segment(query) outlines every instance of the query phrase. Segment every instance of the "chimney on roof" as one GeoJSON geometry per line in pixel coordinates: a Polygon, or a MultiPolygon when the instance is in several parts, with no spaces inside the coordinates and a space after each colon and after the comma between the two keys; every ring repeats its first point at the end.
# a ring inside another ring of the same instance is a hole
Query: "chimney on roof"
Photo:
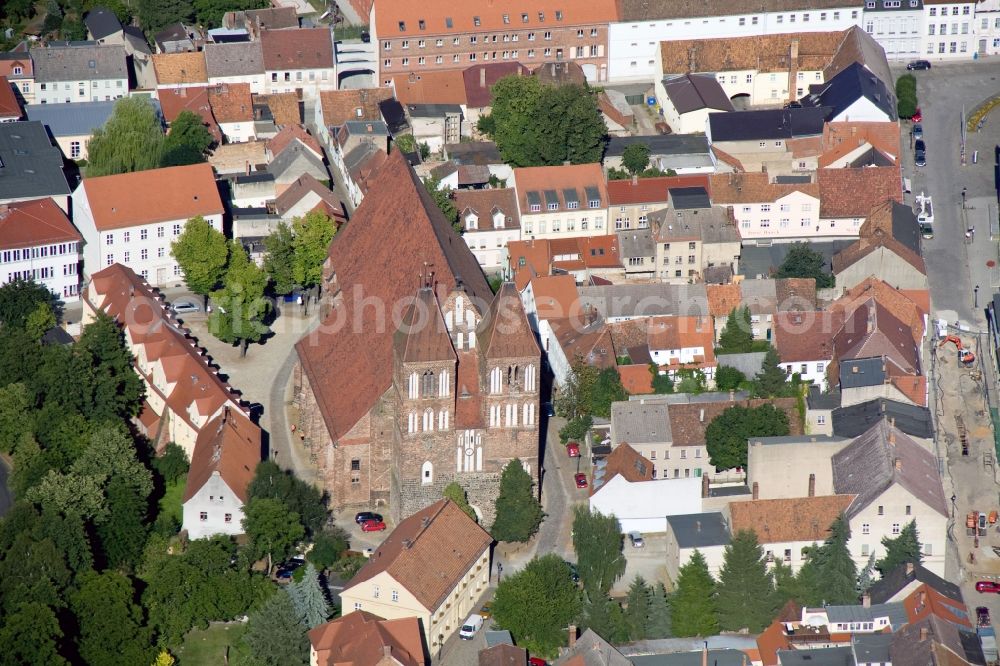
{"type": "Polygon", "coordinates": [[[791,40],[790,49],[790,59],[792,67],[796,66],[799,53],[799,38],[795,38],[791,40]]]}
{"type": "Polygon", "coordinates": [[[695,522],[695,526],[696,532],[701,532],[701,524],[700,520],[696,520],[695,522]]]}
{"type": "Polygon", "coordinates": [[[906,575],[909,576],[913,574],[914,570],[914,563],[911,561],[906,563],[906,575]]]}
{"type": "Polygon", "coordinates": [[[810,473],[808,480],[808,497],[815,497],[816,483],[816,477],[815,473],[810,473]]]}
{"type": "Polygon", "coordinates": [[[894,467],[896,471],[901,471],[902,465],[902,463],[901,458],[895,458],[894,461],[894,467]]]}
{"type": "Polygon", "coordinates": [[[929,631],[927,626],[922,626],[919,631],[919,640],[922,642],[927,640],[929,636],[929,631]]]}
{"type": "Polygon", "coordinates": [[[702,407],[699,411],[699,421],[703,423],[705,419],[705,411],[702,407]]]}
{"type": "Polygon", "coordinates": [[[577,638],[577,626],[572,624],[568,628],[568,648],[572,650],[575,646],[577,638]]]}
{"type": "Polygon", "coordinates": [[[862,595],[862,606],[865,608],[870,608],[871,604],[871,599],[870,594],[866,593],[862,595]]]}
{"type": "Polygon", "coordinates": [[[702,498],[707,498],[710,494],[710,483],[709,478],[706,474],[702,476],[701,490],[701,494],[702,498]]]}
{"type": "Polygon", "coordinates": [[[752,485],[752,500],[759,500],[759,482],[754,481],[752,485]]]}
{"type": "Polygon", "coordinates": [[[386,657],[391,657],[391,645],[383,645],[383,656],[386,657]]]}
{"type": "Polygon", "coordinates": [[[480,67],[480,77],[479,75],[480,83],[479,82],[480,88],[486,88],[486,74],[485,67],[480,67]]]}

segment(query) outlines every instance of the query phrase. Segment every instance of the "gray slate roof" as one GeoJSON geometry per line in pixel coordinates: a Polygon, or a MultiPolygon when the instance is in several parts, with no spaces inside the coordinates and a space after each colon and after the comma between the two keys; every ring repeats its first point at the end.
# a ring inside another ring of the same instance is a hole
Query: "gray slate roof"
{"type": "Polygon", "coordinates": [[[93,39],[98,40],[105,38],[123,30],[122,25],[115,14],[110,10],[104,7],[95,7],[85,15],[84,22],[93,39]]]}
{"type": "Polygon", "coordinates": [[[64,81],[87,81],[111,79],[128,79],[125,47],[118,45],[87,45],[85,46],[50,46],[43,48],[33,48],[30,52],[34,67],[35,79],[37,83],[64,81]]]}
{"type": "Polygon", "coordinates": [[[329,179],[329,175],[322,160],[296,140],[292,142],[268,164],[268,171],[273,174],[277,180],[281,180],[287,171],[299,164],[292,175],[296,178],[306,172],[310,173],[319,180],[329,179]]]}
{"type": "Polygon", "coordinates": [[[787,108],[749,111],[709,113],[709,125],[712,142],[778,139],[822,135],[827,109],[819,108],[787,108]]]}
{"type": "Polygon", "coordinates": [[[719,366],[726,366],[734,368],[738,370],[748,378],[752,378],[760,372],[766,353],[767,352],[748,352],[750,353],[728,354],[719,354],[716,358],[719,366]]]}
{"type": "Polygon", "coordinates": [[[833,647],[831,648],[823,648],[799,650],[795,649],[778,651],[779,660],[782,666],[856,666],[851,647],[833,647]]]}
{"type": "Polygon", "coordinates": [[[705,284],[680,285],[652,284],[648,285],[630,284],[583,287],[579,287],[580,303],[584,306],[593,306],[604,319],[623,317],[645,317],[667,315],[705,316],[709,314],[705,284]]]}
{"type": "Polygon", "coordinates": [[[904,604],[900,602],[881,604],[873,604],[869,607],[858,605],[832,605],[824,607],[830,623],[871,622],[880,617],[887,617],[893,629],[897,630],[908,622],[908,618],[904,604]]]}
{"type": "Polygon", "coordinates": [[[857,437],[884,418],[890,419],[900,430],[911,436],[926,439],[933,437],[934,431],[931,413],[927,408],[915,405],[887,399],[874,399],[865,402],[835,409],[832,414],[832,424],[834,433],[844,437],[857,437]]]}
{"type": "Polygon", "coordinates": [[[25,111],[29,120],[39,121],[46,125],[55,137],[88,135],[95,129],[102,127],[111,115],[116,101],[99,101],[68,104],[30,104],[25,106],[25,111]]]}
{"type": "MultiPolygon", "coordinates": [[[[622,259],[633,257],[654,257],[656,248],[651,229],[641,229],[637,230],[626,230],[617,232],[619,240],[619,254],[622,259]]],[[[656,268],[651,264],[646,264],[651,271],[656,268]]]]}
{"type": "Polygon", "coordinates": [[[942,620],[933,614],[924,619],[904,627],[893,635],[894,639],[890,649],[891,660],[893,664],[908,665],[919,665],[935,663],[931,650],[932,643],[939,643],[970,663],[983,666],[986,662],[979,638],[974,632],[963,629],[942,620]],[[926,640],[920,640],[921,629],[927,630],[926,640]]]}
{"type": "Polygon", "coordinates": [[[852,636],[852,644],[855,656],[859,663],[890,663],[890,648],[893,638],[892,634],[863,634],[857,633],[852,636]]]}
{"type": "Polygon", "coordinates": [[[927,585],[946,597],[956,602],[964,603],[962,592],[959,586],[944,579],[918,564],[908,571],[908,564],[903,564],[884,575],[869,588],[868,593],[872,603],[884,603],[890,599],[914,581],[927,585]]]}
{"type": "Polygon", "coordinates": [[[582,657],[584,666],[632,666],[631,662],[605,640],[589,628],[577,639],[575,646],[566,650],[553,664],[553,666],[563,666],[578,656],[582,657]]]}
{"type": "Polygon", "coordinates": [[[0,200],[39,198],[47,196],[63,196],[71,193],[62,168],[63,158],[59,148],[53,146],[43,124],[35,121],[0,124],[0,200]]]}
{"type": "Polygon", "coordinates": [[[424,118],[442,118],[449,114],[462,114],[461,106],[456,104],[409,104],[406,109],[411,117],[424,118]]]}
{"type": "Polygon", "coordinates": [[[838,391],[834,391],[827,393],[823,393],[819,386],[811,386],[807,398],[807,404],[810,409],[827,409],[832,410],[840,407],[842,400],[842,394],[838,391]]]}
{"type": "Polygon", "coordinates": [[[882,80],[862,65],[855,62],[825,83],[812,86],[810,94],[802,98],[801,102],[805,108],[813,107],[817,110],[826,109],[826,117],[831,119],[845,111],[858,100],[865,98],[887,115],[889,121],[896,121],[896,99],[894,94],[882,80]]]}
{"type": "Polygon", "coordinates": [[[511,635],[508,630],[488,630],[484,632],[484,637],[487,648],[492,647],[496,645],[503,644],[513,645],[514,643],[511,635]]]}
{"type": "MultiPolygon", "coordinates": [[[[705,663],[703,659],[704,655],[702,650],[694,651],[652,655],[634,656],[629,658],[634,666],[701,666],[705,663]]],[[[707,663],[711,666],[744,666],[749,662],[746,658],[746,653],[735,649],[708,649],[707,654],[707,663]]]]}
{"type": "Polygon", "coordinates": [[[207,73],[209,77],[219,77],[264,74],[263,55],[260,40],[252,42],[240,43],[206,44],[204,52],[207,73]]]}
{"type": "Polygon", "coordinates": [[[703,109],[711,109],[723,111],[734,111],[733,106],[728,96],[714,76],[701,74],[686,74],[678,76],[664,77],[663,84],[667,96],[679,114],[683,114],[703,109]]]}
{"type": "Polygon", "coordinates": [[[672,436],[667,406],[666,402],[656,402],[650,403],[636,400],[611,403],[611,418],[618,441],[613,444],[627,443],[637,444],[670,442],[672,436]]]}
{"type": "Polygon", "coordinates": [[[649,147],[651,157],[663,155],[679,155],[706,154],[710,152],[708,140],[704,135],[699,134],[695,135],[674,134],[671,135],[635,136],[623,137],[611,137],[605,152],[605,157],[620,157],[624,152],[625,148],[634,143],[640,143],[649,147]]]}
{"type": "Polygon", "coordinates": [[[841,360],[839,368],[839,381],[841,390],[845,389],[879,385],[885,382],[884,360],[880,357],[875,358],[868,358],[841,360]]]}
{"type": "Polygon", "coordinates": [[[858,496],[846,512],[850,518],[872,503],[893,484],[898,484],[916,498],[943,515],[949,515],[936,457],[901,431],[890,426],[887,421],[882,421],[835,455],[832,460],[834,490],[836,494],[852,494],[858,496]]]}
{"type": "MultiPolygon", "coordinates": [[[[741,275],[753,277],[757,275],[769,276],[772,271],[776,271],[780,267],[789,251],[795,247],[795,243],[775,243],[770,246],[756,246],[748,245],[743,247],[740,254],[739,271],[741,275]]],[[[810,249],[821,254],[824,258],[824,269],[829,270],[833,255],[851,245],[855,241],[843,240],[837,241],[815,241],[810,243],[810,249]]]]}
{"type": "Polygon", "coordinates": [[[729,529],[722,513],[718,512],[667,516],[668,523],[680,548],[702,548],[712,546],[728,545],[730,541],[729,529]]]}

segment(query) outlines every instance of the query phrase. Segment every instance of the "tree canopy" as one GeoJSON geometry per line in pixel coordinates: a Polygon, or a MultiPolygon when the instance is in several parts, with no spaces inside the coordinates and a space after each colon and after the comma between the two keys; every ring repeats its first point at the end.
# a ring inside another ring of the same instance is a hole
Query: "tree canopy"
{"type": "Polygon", "coordinates": [[[637,175],[643,172],[649,165],[650,148],[644,143],[632,143],[625,148],[622,154],[622,164],[627,171],[633,175],[637,175]]]}
{"type": "Polygon", "coordinates": [[[745,468],[747,463],[747,439],[753,437],[766,437],[787,435],[789,431],[788,417],[786,413],[770,404],[764,404],[757,407],[745,407],[738,404],[728,408],[710,422],[705,432],[706,446],[712,465],[719,469],[745,468]]]}
{"type": "Polygon", "coordinates": [[[577,565],[580,578],[589,595],[593,597],[605,597],[613,584],[625,574],[626,560],[622,551],[623,540],[618,521],[613,515],[605,515],[584,505],[574,507],[573,536],[574,549],[578,559],[577,565]]]}
{"type": "Polygon", "coordinates": [[[736,533],[725,550],[723,567],[720,571],[716,599],[720,629],[727,631],[738,631],[746,627],[752,633],[759,633],[771,622],[778,607],[772,575],[768,570],[765,555],[753,531],[743,530],[736,533]]]}
{"type": "Polygon", "coordinates": [[[457,481],[452,481],[442,490],[442,496],[452,500],[467,515],[478,522],[478,518],[475,512],[469,504],[466,491],[457,481]]]}
{"type": "Polygon", "coordinates": [[[0,287],[0,325],[17,328],[25,328],[30,318],[42,307],[47,306],[55,316],[61,315],[61,305],[54,294],[42,284],[33,281],[16,278],[0,287]]]}
{"type": "Polygon", "coordinates": [[[274,231],[264,239],[266,253],[264,257],[264,269],[271,279],[274,292],[279,295],[285,295],[293,292],[296,286],[295,275],[295,254],[293,234],[290,226],[284,222],[279,222],[274,231]]]}
{"type": "Polygon", "coordinates": [[[920,564],[922,560],[922,552],[915,518],[905,525],[896,537],[883,537],[881,542],[885,550],[885,555],[874,564],[875,568],[884,577],[901,565],[909,563],[920,564]]]}
{"type": "Polygon", "coordinates": [[[850,531],[848,520],[842,515],[835,520],[830,529],[830,534],[823,544],[810,549],[808,558],[796,577],[794,591],[796,600],[805,605],[838,604],[846,604],[857,603],[857,569],[847,545],[850,538],[850,531]]]}
{"type": "Polygon", "coordinates": [[[511,632],[517,645],[527,648],[531,653],[551,658],[555,656],[558,647],[564,645],[567,637],[565,628],[578,618],[582,607],[578,588],[572,581],[568,565],[554,553],[532,559],[522,570],[503,578],[497,588],[493,603],[493,619],[496,625],[511,632]]]}
{"type": "Polygon", "coordinates": [[[206,162],[205,153],[213,143],[214,139],[200,116],[187,109],[179,113],[170,125],[169,132],[164,140],[160,167],[178,166],[206,162]]]}
{"type": "Polygon", "coordinates": [[[271,594],[261,607],[250,615],[242,641],[249,648],[254,666],[305,666],[309,659],[309,644],[307,636],[307,627],[296,610],[290,594],[280,588],[271,594]]]}
{"type": "Polygon", "coordinates": [[[245,250],[237,241],[233,241],[230,247],[229,262],[227,266],[222,288],[211,293],[212,300],[216,305],[209,317],[209,331],[223,342],[241,345],[241,354],[245,356],[249,343],[261,341],[271,331],[266,322],[271,309],[270,302],[263,297],[269,280],[264,271],[251,261],[245,250]]]}
{"type": "Polygon", "coordinates": [[[596,94],[589,87],[572,84],[557,86],[542,85],[536,77],[509,76],[501,79],[492,87],[493,103],[490,115],[480,120],[479,129],[492,137],[505,161],[515,167],[557,165],[568,161],[574,164],[599,162],[602,157],[607,138],[607,130],[597,105],[596,94]]]}
{"type": "Polygon", "coordinates": [[[145,97],[123,97],[116,102],[111,116],[103,126],[94,130],[88,144],[88,156],[87,177],[93,177],[147,170],[159,167],[163,149],[164,137],[160,120],[152,104],[145,97]]]}
{"type": "Polygon", "coordinates": [[[560,414],[570,419],[586,416],[610,417],[611,403],[628,399],[617,370],[613,367],[599,369],[577,358],[573,363],[566,385],[561,392],[556,404],[560,414]]]}
{"type": "Polygon", "coordinates": [[[182,232],[171,245],[171,253],[182,270],[187,287],[196,294],[207,295],[217,288],[223,279],[230,256],[230,247],[223,233],[215,228],[201,216],[197,216],[187,221],[182,232]]]}
{"type": "Polygon", "coordinates": [[[536,533],[544,515],[540,504],[534,492],[532,479],[519,459],[515,458],[507,464],[501,475],[499,493],[495,506],[496,515],[491,531],[492,536],[498,541],[515,542],[526,542],[536,533]]]}
{"type": "Polygon", "coordinates": [[[424,187],[438,208],[457,233],[464,233],[464,229],[459,220],[459,212],[456,207],[453,198],[454,190],[443,186],[440,180],[434,177],[430,177],[423,180],[424,187]]]}
{"type": "Polygon", "coordinates": [[[754,339],[752,329],[751,314],[748,306],[733,308],[729,314],[725,325],[719,337],[719,354],[726,354],[745,353],[753,351],[754,339]]]}
{"type": "Polygon", "coordinates": [[[738,390],[747,383],[747,379],[741,371],[731,366],[721,365],[717,367],[715,378],[716,386],[716,390],[723,391],[738,390]]]}
{"type": "Polygon", "coordinates": [[[677,637],[698,636],[709,636],[718,633],[719,625],[717,617],[716,584],[709,572],[706,560],[700,551],[696,550],[687,563],[680,568],[671,603],[673,632],[677,637]]]}
{"type": "Polygon", "coordinates": [[[835,281],[833,275],[824,271],[826,261],[820,253],[812,249],[811,243],[794,243],[776,273],[776,278],[814,278],[818,289],[834,287],[835,281]]]}
{"type": "Polygon", "coordinates": [[[319,284],[322,278],[322,267],[327,257],[328,249],[336,231],[333,220],[326,214],[320,211],[310,211],[303,216],[294,218],[292,223],[293,275],[295,282],[302,287],[309,287],[319,284]]]}
{"type": "Polygon", "coordinates": [[[755,395],[762,397],[780,397],[790,395],[794,390],[794,385],[789,383],[787,373],[780,365],[780,360],[777,351],[774,347],[768,347],[760,370],[754,378],[753,387],[755,395]]]}

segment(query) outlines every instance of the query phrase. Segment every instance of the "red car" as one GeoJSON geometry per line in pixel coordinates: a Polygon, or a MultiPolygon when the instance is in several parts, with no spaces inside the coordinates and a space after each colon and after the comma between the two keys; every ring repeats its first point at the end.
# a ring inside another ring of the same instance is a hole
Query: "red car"
{"type": "Polygon", "coordinates": [[[922,115],[921,108],[917,107],[914,114],[910,120],[914,123],[918,123],[922,122],[922,115]]]}
{"type": "Polygon", "coordinates": [[[574,478],[575,478],[576,487],[580,489],[587,488],[588,484],[586,474],[582,473],[577,473],[574,478]]]}
{"type": "Polygon", "coordinates": [[[975,586],[977,592],[986,593],[995,593],[1000,594],[1000,583],[991,581],[978,581],[975,586]]]}
{"type": "Polygon", "coordinates": [[[361,528],[363,532],[372,532],[383,531],[386,529],[386,525],[383,521],[377,520],[366,520],[361,523],[361,528]]]}
{"type": "Polygon", "coordinates": [[[547,666],[547,662],[545,660],[538,657],[530,657],[528,661],[529,666],[547,666]]]}
{"type": "Polygon", "coordinates": [[[578,442],[568,442],[566,446],[567,455],[571,458],[580,457],[580,450],[578,442]]]}

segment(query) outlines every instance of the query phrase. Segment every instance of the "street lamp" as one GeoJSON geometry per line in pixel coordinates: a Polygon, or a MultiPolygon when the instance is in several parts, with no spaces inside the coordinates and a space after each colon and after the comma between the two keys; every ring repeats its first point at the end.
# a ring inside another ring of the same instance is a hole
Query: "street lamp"
{"type": "Polygon", "coordinates": [[[979,285],[974,286],[974,308],[978,308],[978,297],[979,285]]]}

